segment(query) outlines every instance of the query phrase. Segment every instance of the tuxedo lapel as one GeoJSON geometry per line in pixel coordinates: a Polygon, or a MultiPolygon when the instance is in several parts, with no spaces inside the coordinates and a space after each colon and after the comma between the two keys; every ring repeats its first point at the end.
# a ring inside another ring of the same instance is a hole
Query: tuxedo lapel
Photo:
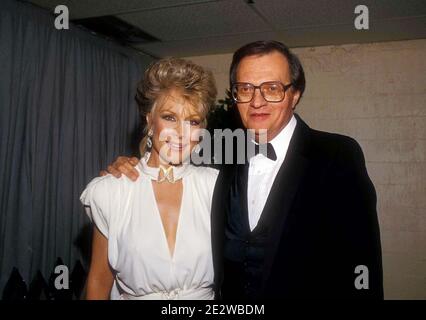
{"type": "Polygon", "coordinates": [[[249,166],[248,162],[245,164],[241,164],[237,165],[237,169],[238,179],[239,186],[237,190],[239,190],[240,206],[241,221],[244,229],[249,233],[250,231],[248,208],[247,194],[248,186],[248,172],[249,166]]]}
{"type": "Polygon", "coordinates": [[[211,230],[212,250],[214,270],[214,284],[220,299],[220,290],[223,279],[224,244],[225,238],[225,226],[229,201],[229,192],[234,176],[237,172],[238,166],[234,165],[224,165],[221,169],[218,179],[216,183],[212,201],[211,220],[211,230]]]}
{"type": "Polygon", "coordinates": [[[267,277],[270,273],[274,262],[281,236],[293,202],[301,181],[309,164],[309,160],[306,154],[309,142],[309,129],[305,123],[297,116],[298,123],[292,138],[284,161],[274,181],[259,222],[253,232],[257,232],[256,228],[268,228],[270,243],[266,250],[264,269],[264,284],[267,277]]]}

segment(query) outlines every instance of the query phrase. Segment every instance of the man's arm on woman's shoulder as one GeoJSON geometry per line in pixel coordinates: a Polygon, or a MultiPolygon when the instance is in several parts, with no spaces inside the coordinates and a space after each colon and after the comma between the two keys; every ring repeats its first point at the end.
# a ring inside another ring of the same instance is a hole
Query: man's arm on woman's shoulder
{"type": "Polygon", "coordinates": [[[134,157],[119,156],[112,164],[107,167],[107,171],[103,170],[100,172],[100,176],[105,176],[103,175],[111,174],[117,178],[120,178],[122,174],[123,174],[135,182],[139,176],[139,174],[135,167],[138,164],[139,160],[138,158],[134,157]]]}

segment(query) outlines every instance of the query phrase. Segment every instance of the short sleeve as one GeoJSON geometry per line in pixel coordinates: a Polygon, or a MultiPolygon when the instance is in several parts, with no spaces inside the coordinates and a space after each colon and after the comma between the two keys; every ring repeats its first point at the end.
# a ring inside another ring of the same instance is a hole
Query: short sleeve
{"type": "Polygon", "coordinates": [[[205,173],[209,182],[210,183],[213,188],[215,184],[219,174],[219,170],[212,168],[207,168],[209,167],[205,168],[205,173]]]}
{"type": "Polygon", "coordinates": [[[107,238],[109,234],[110,206],[110,200],[106,177],[97,177],[90,182],[82,193],[80,199],[85,209],[86,213],[102,234],[107,238]]]}

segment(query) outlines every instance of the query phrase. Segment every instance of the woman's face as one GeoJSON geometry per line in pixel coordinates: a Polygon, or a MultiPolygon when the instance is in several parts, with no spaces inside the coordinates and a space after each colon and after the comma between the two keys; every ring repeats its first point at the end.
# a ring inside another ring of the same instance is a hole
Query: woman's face
{"type": "Polygon", "coordinates": [[[159,102],[154,111],[147,116],[148,125],[152,128],[153,132],[152,143],[153,141],[153,151],[159,154],[160,163],[178,165],[188,159],[194,146],[198,143],[201,132],[201,126],[202,120],[200,115],[197,111],[197,106],[192,105],[178,90],[169,90],[159,102]]]}

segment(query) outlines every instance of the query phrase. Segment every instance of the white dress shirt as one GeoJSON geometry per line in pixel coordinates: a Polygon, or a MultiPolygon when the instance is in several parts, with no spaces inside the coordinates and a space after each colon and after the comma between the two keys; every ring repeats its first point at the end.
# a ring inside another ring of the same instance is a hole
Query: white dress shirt
{"type": "Polygon", "coordinates": [[[213,266],[210,231],[210,214],[213,191],[218,174],[217,170],[189,165],[174,172],[176,177],[183,177],[183,192],[174,252],[171,257],[151,181],[158,177],[158,168],[149,167],[144,157],[136,167],[140,175],[139,179],[134,182],[123,176],[119,180],[110,175],[96,178],[88,185],[81,196],[81,201],[85,205],[87,213],[100,231],[108,240],[108,261],[115,273],[115,277],[110,299],[190,299],[213,299],[213,266]]]}
{"type": "Polygon", "coordinates": [[[249,222],[251,231],[255,228],[259,220],[276,176],[285,158],[291,138],[294,132],[297,122],[296,118],[293,115],[289,122],[281,131],[277,136],[273,138],[270,142],[274,148],[277,158],[275,161],[268,158],[260,153],[253,157],[249,160],[248,183],[247,197],[248,203],[249,222]]]}

